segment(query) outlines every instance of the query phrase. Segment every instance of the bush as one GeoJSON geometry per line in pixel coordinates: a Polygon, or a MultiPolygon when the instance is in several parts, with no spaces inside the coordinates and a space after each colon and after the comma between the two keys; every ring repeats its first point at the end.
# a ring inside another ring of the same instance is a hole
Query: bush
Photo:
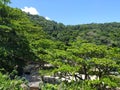
{"type": "Polygon", "coordinates": [[[21,80],[9,80],[11,79],[7,76],[9,75],[3,75],[1,72],[0,74],[0,90],[21,90],[23,89],[19,86],[23,83],[22,82],[21,80]]]}

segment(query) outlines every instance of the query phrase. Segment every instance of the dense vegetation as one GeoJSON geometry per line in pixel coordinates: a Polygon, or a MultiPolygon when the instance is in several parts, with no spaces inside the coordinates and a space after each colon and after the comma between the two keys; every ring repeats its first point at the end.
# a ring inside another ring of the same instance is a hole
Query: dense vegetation
{"type": "Polygon", "coordinates": [[[64,42],[75,41],[77,39],[87,40],[88,42],[98,44],[96,45],[102,44],[114,47],[120,47],[120,41],[119,43],[120,35],[119,37],[120,33],[120,23],[113,22],[113,23],[96,24],[96,23],[80,25],[69,25],[65,26],[64,24],[55,22],[56,21],[50,21],[45,19],[44,17],[38,16],[29,15],[30,19],[35,23],[43,27],[43,30],[47,32],[52,38],[53,39],[59,40],[64,42]]]}
{"type": "Polygon", "coordinates": [[[114,23],[95,24],[73,25],[65,25],[61,23],[58,23],[54,21],[46,20],[43,16],[33,15],[27,14],[16,8],[12,8],[6,5],[11,2],[8,0],[0,0],[0,90],[20,90],[20,86],[22,82],[21,80],[16,80],[16,75],[22,75],[23,69],[27,62],[40,62],[41,66],[40,74],[41,76],[48,75],[57,76],[60,78],[65,78],[65,80],[58,83],[56,85],[52,84],[46,84],[42,89],[53,90],[95,90],[104,90],[108,88],[114,89],[120,86],[120,80],[119,76],[120,68],[120,40],[119,42],[120,36],[120,23],[114,23]],[[51,63],[54,67],[50,69],[42,69],[42,66],[47,63],[51,63]],[[91,76],[96,76],[96,79],[90,80],[91,76]],[[81,75],[85,75],[83,79],[81,75]],[[71,77],[74,78],[75,79],[71,79],[71,77]]]}

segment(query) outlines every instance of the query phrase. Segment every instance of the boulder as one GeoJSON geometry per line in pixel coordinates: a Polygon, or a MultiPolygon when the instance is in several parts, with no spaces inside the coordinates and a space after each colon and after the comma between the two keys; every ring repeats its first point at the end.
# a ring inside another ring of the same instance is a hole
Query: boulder
{"type": "Polygon", "coordinates": [[[39,82],[29,82],[28,86],[30,87],[30,90],[40,90],[40,86],[41,82],[37,81],[39,82]]]}
{"type": "Polygon", "coordinates": [[[23,83],[24,84],[21,84],[22,89],[25,90],[30,90],[29,86],[27,86],[27,85],[23,83]]]}

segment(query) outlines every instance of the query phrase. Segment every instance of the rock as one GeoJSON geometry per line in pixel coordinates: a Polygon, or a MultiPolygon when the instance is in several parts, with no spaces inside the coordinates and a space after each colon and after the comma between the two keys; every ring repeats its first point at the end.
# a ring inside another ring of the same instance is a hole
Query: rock
{"type": "Polygon", "coordinates": [[[30,90],[41,90],[37,87],[30,87],[30,90]]]}
{"type": "Polygon", "coordinates": [[[51,69],[56,68],[51,64],[44,64],[44,66],[42,67],[44,70],[48,69],[46,70],[51,69]]]}
{"type": "Polygon", "coordinates": [[[59,77],[47,76],[43,76],[42,79],[43,82],[46,83],[56,84],[59,83],[59,77]]]}
{"type": "Polygon", "coordinates": [[[24,84],[21,84],[22,89],[25,90],[30,90],[29,86],[27,86],[27,85],[23,83],[24,84]]]}
{"type": "Polygon", "coordinates": [[[25,68],[24,66],[24,70],[22,71],[24,71],[23,76],[28,82],[29,90],[40,90],[40,85],[43,84],[42,81],[41,77],[39,75],[39,71],[40,65],[39,65],[36,63],[30,63],[32,64],[28,64],[25,68]]]}
{"type": "Polygon", "coordinates": [[[120,90],[120,87],[117,87],[116,90],[120,90]]]}
{"type": "Polygon", "coordinates": [[[28,86],[30,87],[30,90],[40,90],[40,84],[43,82],[38,82],[40,81],[36,82],[29,82],[28,86]]]}

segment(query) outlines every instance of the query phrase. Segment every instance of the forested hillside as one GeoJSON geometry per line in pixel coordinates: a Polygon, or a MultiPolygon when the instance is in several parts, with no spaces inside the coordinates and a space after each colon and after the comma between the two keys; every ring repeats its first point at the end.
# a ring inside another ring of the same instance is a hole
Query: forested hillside
{"type": "Polygon", "coordinates": [[[56,21],[46,20],[44,17],[36,15],[31,15],[20,10],[21,9],[9,7],[7,4],[11,2],[8,0],[0,0],[0,90],[25,90],[19,86],[24,82],[27,86],[27,81],[21,78],[24,71],[24,67],[30,62],[35,62],[40,65],[39,70],[39,75],[42,77],[47,76],[58,77],[57,83],[45,82],[43,79],[43,84],[39,86],[43,90],[105,90],[109,89],[114,90],[120,86],[120,79],[119,75],[120,69],[120,23],[113,22],[113,23],[94,24],[72,25],[63,25],[65,24],[54,22],[56,21]],[[47,64],[49,64],[53,67],[43,67],[47,64]],[[96,77],[93,79],[91,78],[96,77]]]}
{"type": "Polygon", "coordinates": [[[29,14],[30,19],[35,23],[43,27],[44,31],[48,33],[52,38],[53,39],[59,40],[64,42],[75,41],[77,39],[81,39],[86,40],[91,43],[94,43],[98,45],[102,45],[101,44],[110,46],[115,47],[120,47],[120,41],[119,43],[120,37],[120,23],[115,22],[109,23],[98,24],[94,23],[90,24],[76,25],[65,25],[61,23],[58,23],[54,21],[46,20],[44,17],[35,15],[34,16],[30,15],[29,14]]]}

